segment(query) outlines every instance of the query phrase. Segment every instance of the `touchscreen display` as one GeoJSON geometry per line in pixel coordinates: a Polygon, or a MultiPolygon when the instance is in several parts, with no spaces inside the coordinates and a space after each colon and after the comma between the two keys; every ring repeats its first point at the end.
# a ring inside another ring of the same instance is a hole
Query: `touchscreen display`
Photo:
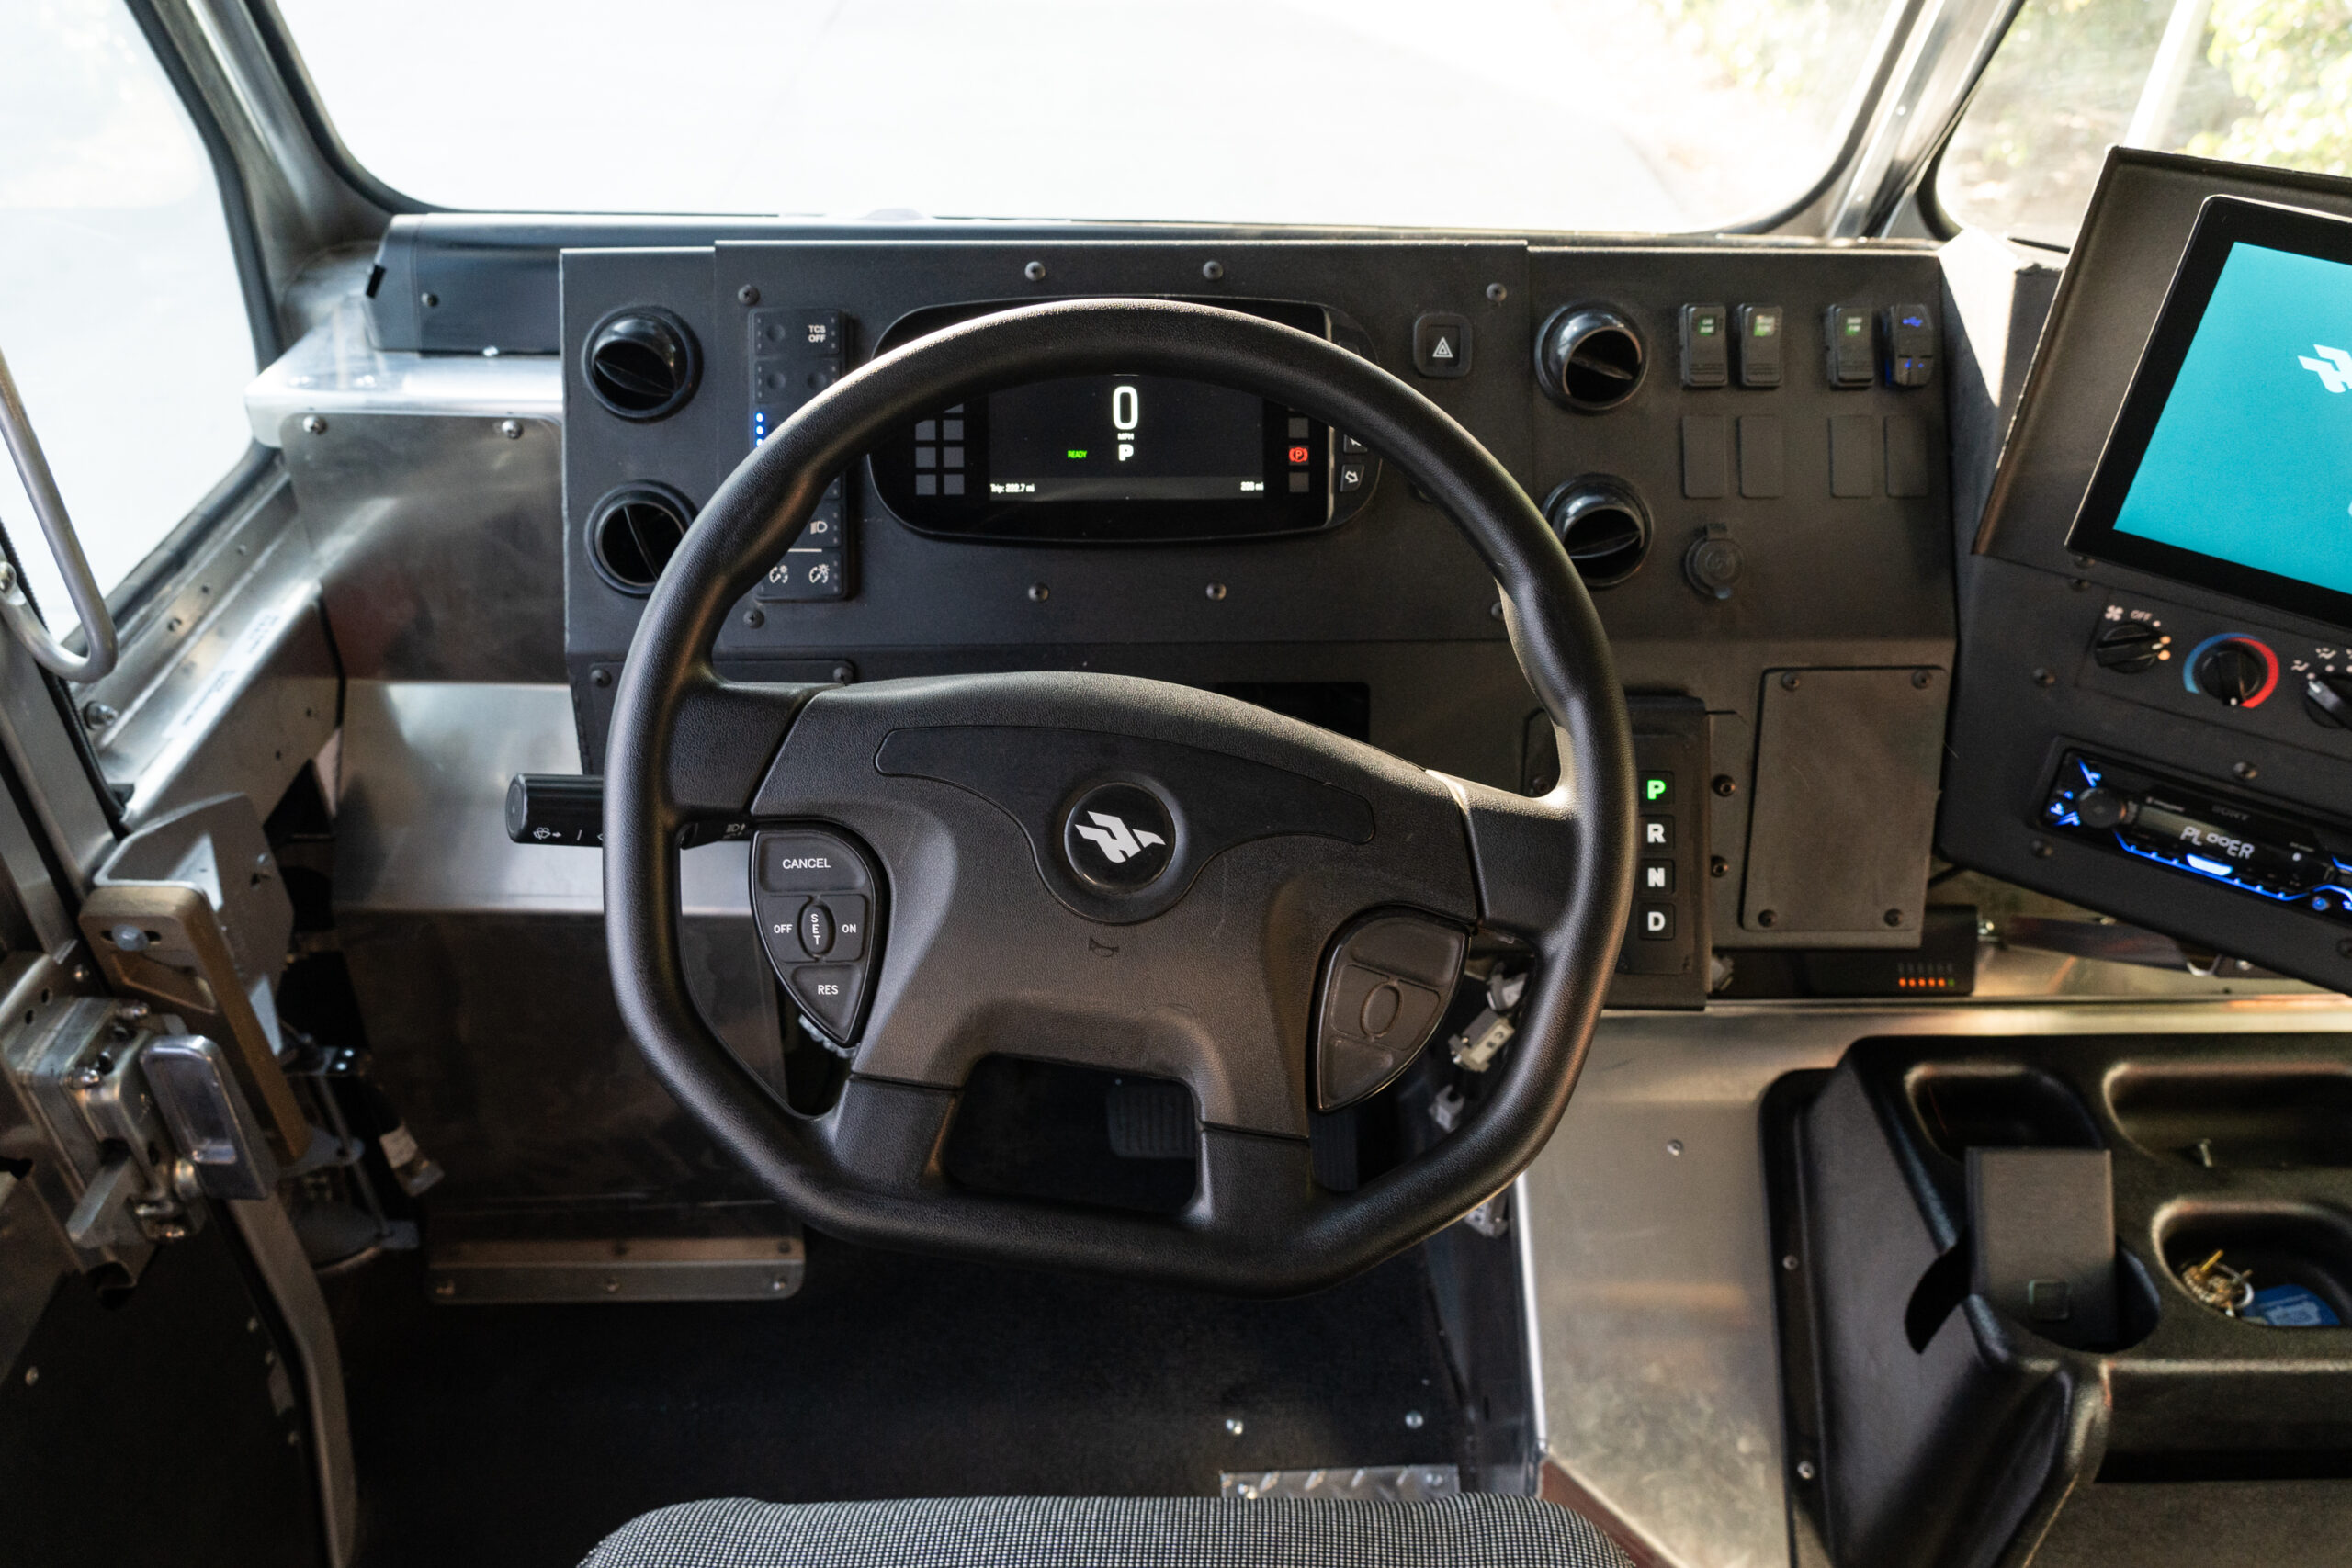
{"type": "Polygon", "coordinates": [[[2352,265],[2238,242],[2233,243],[2113,527],[2125,533],[2346,593],[2352,593],[2352,265]]]}
{"type": "Polygon", "coordinates": [[[1263,400],[1252,394],[1155,376],[1128,374],[1053,380],[997,392],[989,400],[988,494],[1018,502],[1232,500],[1265,492],[1263,400]]]}
{"type": "Polygon", "coordinates": [[[2317,212],[2216,196],[2206,200],[2069,535],[2067,548],[2336,625],[2352,625],[2352,221],[2317,212]]]}

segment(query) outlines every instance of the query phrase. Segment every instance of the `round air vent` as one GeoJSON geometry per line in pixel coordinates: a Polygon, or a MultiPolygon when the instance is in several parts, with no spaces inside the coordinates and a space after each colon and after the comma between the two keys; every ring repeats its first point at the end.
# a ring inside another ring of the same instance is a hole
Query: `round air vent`
{"type": "Polygon", "coordinates": [[[661,485],[642,484],[625,487],[609,493],[592,509],[586,527],[590,557],[600,575],[613,587],[633,595],[648,594],[679,546],[695,515],[692,504],[677,492],[661,485]]]}
{"type": "Polygon", "coordinates": [[[1537,340],[1538,375],[1544,392],[1555,401],[1580,412],[1600,412],[1622,404],[1639,388],[1645,367],[1645,351],[1640,335],[1623,316],[1606,307],[1588,305],[1564,308],[1550,318],[1537,340]]]}
{"type": "Polygon", "coordinates": [[[1591,476],[1561,485],[1546,500],[1544,509],[1577,570],[1589,588],[1611,587],[1630,578],[1641,567],[1652,541],[1652,524],[1645,506],[1628,485],[1608,477],[1591,476]]]}
{"type": "Polygon", "coordinates": [[[606,410],[632,422],[659,420],[681,408],[694,395],[700,370],[698,345],[683,321],[664,310],[634,306],[607,316],[588,333],[583,349],[583,370],[590,390],[606,410]]]}

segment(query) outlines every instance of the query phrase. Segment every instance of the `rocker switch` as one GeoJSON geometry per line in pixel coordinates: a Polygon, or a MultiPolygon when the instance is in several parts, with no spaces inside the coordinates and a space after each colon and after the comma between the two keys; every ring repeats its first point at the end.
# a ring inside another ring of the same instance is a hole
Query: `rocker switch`
{"type": "Polygon", "coordinates": [[[825,957],[834,946],[835,926],[833,916],[823,903],[811,901],[803,910],[799,918],[799,934],[802,947],[812,957],[825,957]]]}

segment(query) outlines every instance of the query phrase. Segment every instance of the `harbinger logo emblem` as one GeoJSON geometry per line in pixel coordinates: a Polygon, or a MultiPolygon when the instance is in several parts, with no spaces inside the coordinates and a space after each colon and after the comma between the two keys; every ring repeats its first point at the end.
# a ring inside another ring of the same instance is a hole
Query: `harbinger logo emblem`
{"type": "Polygon", "coordinates": [[[1064,810],[1061,849],[1061,862],[1082,883],[1102,893],[1124,894],[1138,892],[1156,883],[1172,865],[1179,831],[1170,806],[1154,791],[1138,784],[1120,782],[1102,784],[1086,791],[1064,810]]]}
{"type": "Polygon", "coordinates": [[[1164,845],[1166,841],[1162,836],[1148,829],[1131,829],[1121,818],[1099,811],[1090,811],[1086,814],[1093,825],[1073,821],[1072,830],[1095,845],[1112,864],[1118,865],[1141,853],[1145,847],[1164,845]]]}
{"type": "Polygon", "coordinates": [[[2352,389],[2352,355],[2342,349],[2315,344],[2314,349],[2318,357],[2300,356],[2301,367],[2317,375],[2329,394],[2341,394],[2352,389]]]}

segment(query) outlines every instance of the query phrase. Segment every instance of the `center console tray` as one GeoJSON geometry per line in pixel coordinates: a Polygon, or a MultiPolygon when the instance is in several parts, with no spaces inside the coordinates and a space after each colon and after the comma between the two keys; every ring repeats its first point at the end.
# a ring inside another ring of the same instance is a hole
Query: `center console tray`
{"type": "Polygon", "coordinates": [[[2261,1286],[2299,1284],[2352,1325],[2352,1039],[2341,1034],[1863,1039],[1833,1071],[1793,1074],[1775,1086],[1764,1104],[1796,1560],[1800,1564],[2025,1563],[2064,1506],[2094,1483],[2334,1480],[2352,1490],[2352,1326],[2278,1328],[2225,1315],[2192,1297],[2177,1272],[2219,1250],[2261,1286]],[[2111,1159],[2119,1312],[2104,1343],[2068,1345],[1969,1292],[1969,1149],[2105,1149],[2111,1159]]]}

